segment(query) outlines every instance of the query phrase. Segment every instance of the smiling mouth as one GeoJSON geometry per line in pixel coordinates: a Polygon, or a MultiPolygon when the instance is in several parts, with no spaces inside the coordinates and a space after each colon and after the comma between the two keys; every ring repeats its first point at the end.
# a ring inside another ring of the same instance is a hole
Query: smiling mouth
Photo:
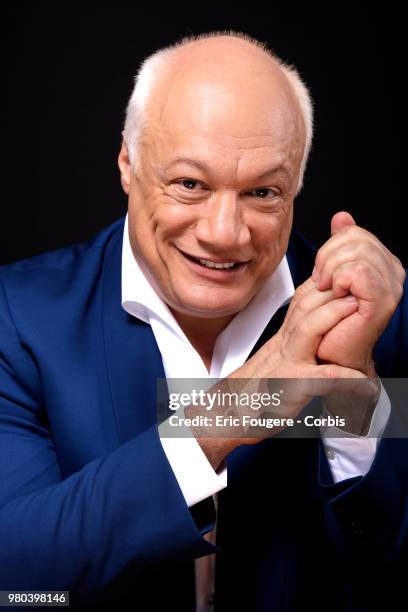
{"type": "Polygon", "coordinates": [[[215,262],[211,260],[200,258],[195,257],[188,254],[182,251],[180,251],[183,255],[187,259],[199,265],[204,268],[216,270],[228,271],[232,271],[236,270],[244,265],[249,262],[245,261],[242,262],[238,261],[215,262]]]}

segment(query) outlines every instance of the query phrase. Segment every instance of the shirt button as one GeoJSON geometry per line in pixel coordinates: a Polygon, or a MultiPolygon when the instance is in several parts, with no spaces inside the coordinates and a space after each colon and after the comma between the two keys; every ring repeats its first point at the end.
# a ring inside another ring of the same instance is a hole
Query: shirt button
{"type": "Polygon", "coordinates": [[[334,450],[330,448],[326,448],[326,455],[329,460],[334,460],[336,456],[336,454],[334,450]]]}

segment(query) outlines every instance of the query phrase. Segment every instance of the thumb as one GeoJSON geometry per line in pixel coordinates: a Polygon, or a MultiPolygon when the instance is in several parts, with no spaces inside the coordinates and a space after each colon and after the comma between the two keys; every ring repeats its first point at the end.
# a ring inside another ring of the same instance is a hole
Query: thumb
{"type": "Polygon", "coordinates": [[[336,213],[332,218],[331,223],[331,235],[333,236],[341,231],[347,227],[351,226],[356,224],[351,214],[344,211],[336,213]]]}

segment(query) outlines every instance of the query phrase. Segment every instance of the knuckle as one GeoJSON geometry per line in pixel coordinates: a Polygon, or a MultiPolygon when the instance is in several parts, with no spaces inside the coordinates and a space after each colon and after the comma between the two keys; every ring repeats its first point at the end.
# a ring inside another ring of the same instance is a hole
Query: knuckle
{"type": "Polygon", "coordinates": [[[295,333],[296,333],[301,336],[304,336],[308,334],[309,330],[309,326],[306,318],[304,317],[298,321],[294,329],[295,333]]]}
{"type": "Polygon", "coordinates": [[[361,228],[355,225],[351,225],[353,226],[348,226],[345,230],[345,234],[350,238],[352,238],[360,236],[361,232],[361,228]]]}
{"type": "Polygon", "coordinates": [[[366,240],[370,237],[371,239],[373,236],[371,233],[364,228],[357,225],[353,225],[348,227],[347,230],[350,236],[354,238],[358,238],[361,240],[366,240]]]}
{"type": "Polygon", "coordinates": [[[355,273],[360,275],[367,276],[372,276],[372,269],[370,265],[367,262],[359,260],[354,265],[354,267],[355,273]]]}
{"type": "Polygon", "coordinates": [[[343,282],[349,279],[350,275],[352,271],[352,265],[349,263],[345,263],[335,270],[334,269],[333,276],[333,281],[332,279],[333,287],[335,283],[336,284],[343,282]]]}
{"type": "Polygon", "coordinates": [[[358,245],[357,254],[358,252],[359,257],[364,258],[370,258],[378,255],[379,251],[378,247],[368,240],[362,240],[358,245]]]}
{"type": "Polygon", "coordinates": [[[401,261],[395,254],[391,253],[391,256],[395,264],[404,271],[404,269],[401,261]]]}
{"type": "Polygon", "coordinates": [[[308,310],[307,305],[307,303],[308,301],[306,296],[303,297],[303,298],[299,300],[296,306],[296,311],[299,313],[304,315],[308,310]]]}
{"type": "Polygon", "coordinates": [[[393,293],[390,300],[389,307],[390,312],[394,312],[398,305],[403,295],[403,287],[399,284],[396,289],[393,293]]]}
{"type": "Polygon", "coordinates": [[[321,265],[324,255],[323,251],[323,247],[322,247],[320,248],[319,248],[316,254],[315,260],[315,264],[317,268],[318,267],[321,265]]]}
{"type": "Polygon", "coordinates": [[[307,279],[306,281],[297,287],[295,291],[294,298],[292,298],[292,302],[293,302],[295,298],[300,298],[308,289],[310,285],[310,279],[307,279]]]}
{"type": "Polygon", "coordinates": [[[364,274],[367,270],[367,265],[365,262],[359,261],[355,264],[355,271],[358,273],[364,274]]]}

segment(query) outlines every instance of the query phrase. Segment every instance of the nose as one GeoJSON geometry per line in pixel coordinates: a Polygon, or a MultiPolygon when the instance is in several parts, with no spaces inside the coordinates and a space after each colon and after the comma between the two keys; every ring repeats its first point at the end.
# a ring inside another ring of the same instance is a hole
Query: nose
{"type": "Polygon", "coordinates": [[[242,212],[239,200],[236,194],[231,191],[223,191],[225,192],[215,194],[207,201],[205,210],[196,225],[195,232],[197,240],[210,251],[223,252],[227,251],[232,255],[248,245],[250,241],[250,231],[243,218],[242,212]]]}

